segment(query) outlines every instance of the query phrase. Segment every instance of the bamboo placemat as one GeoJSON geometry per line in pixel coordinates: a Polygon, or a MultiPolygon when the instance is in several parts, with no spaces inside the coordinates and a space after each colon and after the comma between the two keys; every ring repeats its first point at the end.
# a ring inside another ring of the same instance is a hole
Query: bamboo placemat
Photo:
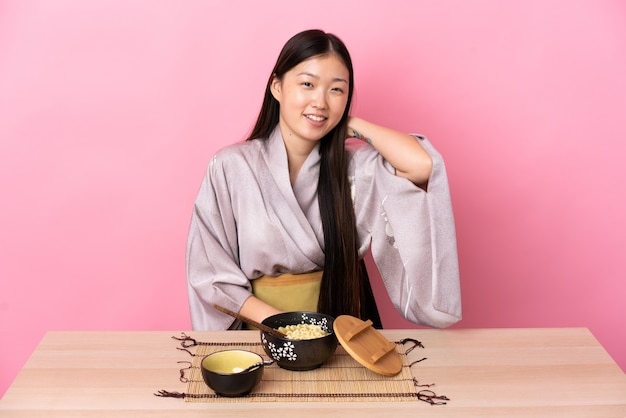
{"type": "Polygon", "coordinates": [[[317,401],[387,401],[392,402],[424,400],[418,398],[419,387],[411,372],[404,345],[396,343],[396,350],[401,357],[403,366],[401,371],[398,375],[390,377],[377,374],[364,367],[355,360],[339,345],[334,355],[320,368],[308,371],[291,371],[280,368],[276,365],[266,366],[262,380],[247,396],[239,398],[229,398],[216,395],[204,382],[201,374],[200,363],[204,356],[214,352],[230,349],[244,349],[260,354],[264,359],[268,359],[260,342],[240,343],[199,343],[195,348],[195,353],[191,353],[193,357],[189,368],[181,370],[181,374],[187,382],[184,400],[190,402],[236,402],[317,401]]]}

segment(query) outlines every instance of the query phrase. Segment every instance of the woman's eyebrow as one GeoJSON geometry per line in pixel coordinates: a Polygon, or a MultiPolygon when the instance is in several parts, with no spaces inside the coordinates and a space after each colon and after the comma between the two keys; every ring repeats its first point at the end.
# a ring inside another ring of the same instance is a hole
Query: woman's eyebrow
{"type": "MultiPolygon", "coordinates": [[[[315,74],[307,72],[302,72],[297,75],[299,76],[303,75],[308,76],[317,79],[321,78],[315,74]]],[[[333,82],[342,82],[348,84],[348,82],[346,79],[339,77],[337,77],[332,79],[333,82]]]]}

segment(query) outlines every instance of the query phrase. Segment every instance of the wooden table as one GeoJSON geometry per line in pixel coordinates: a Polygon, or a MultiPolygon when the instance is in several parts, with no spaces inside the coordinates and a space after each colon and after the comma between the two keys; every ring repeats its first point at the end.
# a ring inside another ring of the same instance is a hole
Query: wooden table
{"type": "MultiPolygon", "coordinates": [[[[451,398],[447,405],[433,406],[423,402],[299,402],[191,403],[180,399],[155,397],[154,393],[161,389],[184,392],[185,384],[178,381],[181,356],[178,342],[170,338],[181,332],[50,332],[44,338],[0,402],[0,417],[140,417],[183,417],[242,416],[250,413],[254,418],[293,415],[296,410],[298,417],[368,416],[383,417],[582,417],[626,417],[626,376],[586,328],[538,329],[384,330],[384,335],[392,341],[410,336],[423,342],[427,359],[415,369],[420,381],[436,382],[434,390],[451,398]]],[[[228,331],[224,332],[190,332],[186,333],[201,341],[258,341],[258,331],[228,331]]]]}

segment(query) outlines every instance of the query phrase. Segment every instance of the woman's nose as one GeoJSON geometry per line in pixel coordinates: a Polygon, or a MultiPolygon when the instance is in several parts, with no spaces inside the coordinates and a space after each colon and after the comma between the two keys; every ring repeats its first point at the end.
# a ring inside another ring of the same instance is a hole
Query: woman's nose
{"type": "Polygon", "coordinates": [[[313,96],[312,101],[312,103],[315,108],[322,109],[326,108],[327,105],[326,96],[323,91],[316,91],[313,96]]]}

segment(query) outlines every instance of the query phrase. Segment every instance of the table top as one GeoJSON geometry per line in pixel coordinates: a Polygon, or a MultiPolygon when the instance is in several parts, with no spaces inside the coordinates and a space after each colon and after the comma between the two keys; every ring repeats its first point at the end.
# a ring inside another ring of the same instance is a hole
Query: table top
{"type": "MultiPolygon", "coordinates": [[[[170,337],[182,334],[176,331],[106,332],[51,332],[47,334],[0,401],[0,417],[121,417],[125,416],[178,417],[235,416],[251,413],[257,418],[292,414],[295,409],[299,417],[317,416],[436,417],[550,417],[626,417],[626,376],[587,328],[540,328],[536,329],[444,329],[382,330],[387,339],[396,340],[411,337],[420,340],[425,346],[423,353],[427,358],[415,371],[421,381],[436,382],[435,391],[451,398],[446,405],[430,405],[424,402],[274,402],[196,403],[174,398],[160,398],[153,394],[161,389],[184,392],[185,384],[178,381],[181,355],[179,342],[170,337]]],[[[259,334],[255,331],[190,332],[186,334],[200,341],[259,341],[259,334]]]]}

